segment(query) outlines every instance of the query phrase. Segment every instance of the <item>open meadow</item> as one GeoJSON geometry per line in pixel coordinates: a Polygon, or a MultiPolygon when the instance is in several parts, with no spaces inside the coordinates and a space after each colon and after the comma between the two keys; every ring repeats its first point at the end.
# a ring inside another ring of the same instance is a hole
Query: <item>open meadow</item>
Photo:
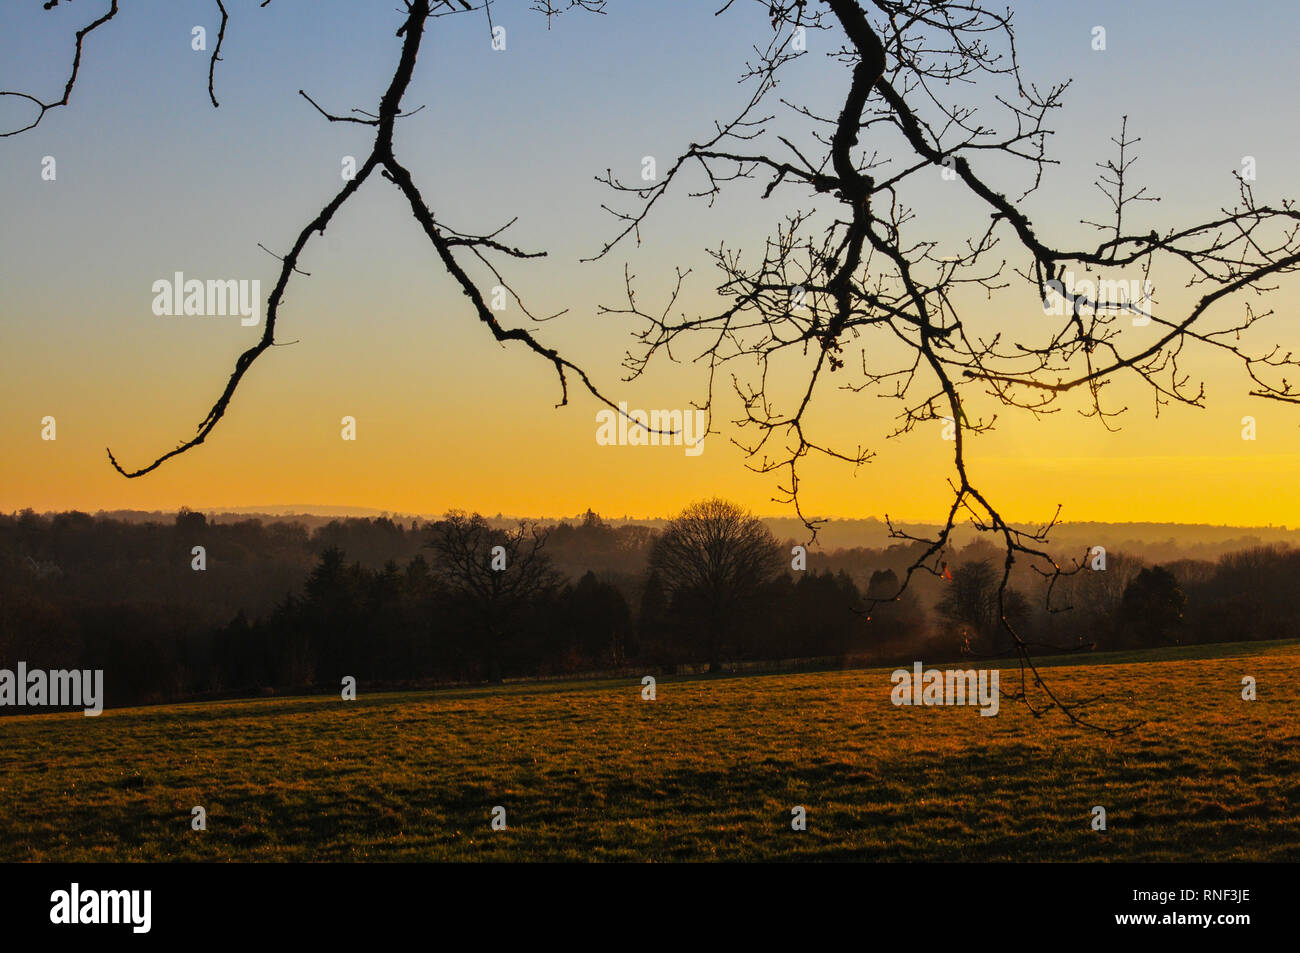
{"type": "MultiPolygon", "coordinates": [[[[643,701],[639,681],[542,683],[437,692],[331,696],[262,699],[0,719],[0,860],[80,861],[111,860],[624,860],[964,860],[1300,860],[1300,641],[1229,644],[1056,660],[1042,669],[1054,688],[1074,697],[1105,696],[1086,711],[1101,722],[1136,716],[1146,722],[1127,736],[1109,737],[1072,726],[1057,712],[1038,719],[1005,697],[995,718],[968,707],[894,707],[888,669],[659,680],[655,701],[643,701]],[[1241,680],[1249,674],[1258,682],[1258,700],[1242,701],[1241,680]],[[191,831],[191,808],[206,807],[207,831],[191,831]],[[1090,829],[1094,805],[1107,809],[1107,831],[1090,829]],[[807,831],[790,828],[794,806],[807,809],[807,831]],[[491,830],[492,809],[505,807],[507,830],[491,830]]],[[[1002,691],[1012,688],[1014,669],[1003,669],[1002,691]]]]}

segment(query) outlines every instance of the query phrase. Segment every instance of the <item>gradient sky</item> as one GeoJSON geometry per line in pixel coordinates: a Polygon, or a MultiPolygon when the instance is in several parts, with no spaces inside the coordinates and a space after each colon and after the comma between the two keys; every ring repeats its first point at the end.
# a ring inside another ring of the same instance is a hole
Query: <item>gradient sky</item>
{"type": "MultiPolygon", "coordinates": [[[[313,503],[436,514],[451,507],[520,514],[662,515],[715,492],[775,516],[774,477],[749,473],[726,424],[694,458],[675,448],[597,446],[594,401],[576,389],[561,409],[554,371],[522,349],[498,346],[469,310],[391,184],[373,179],[308,247],[282,307],[278,347],[261,358],[208,443],[138,480],[122,479],[107,464],[106,445],[131,467],[189,437],[226,380],[235,356],[262,333],[231,318],[155,317],[151,284],[180,270],[189,277],[259,279],[269,292],[279,264],[256,243],[282,252],[339,187],[340,157],[368,152],[368,128],[325,122],[296,92],[302,87],[327,109],[372,108],[390,78],[400,44],[393,4],[233,0],[214,110],[207,98],[208,55],[190,50],[191,26],[216,28],[215,3],[122,0],[122,13],[88,38],[71,106],[50,112],[38,128],[0,143],[0,509],[165,509],[313,503]],[[357,418],[358,441],[340,440],[341,416],[357,418]],[[40,419],[56,416],[58,441],[40,440],[40,419]],[[40,180],[44,155],[57,158],[57,182],[40,180]]],[[[548,26],[523,0],[494,3],[494,19],[507,27],[507,51],[493,52],[481,17],[455,16],[434,22],[405,104],[427,108],[399,124],[396,148],[442,222],[465,231],[489,231],[517,215],[513,243],[550,252],[542,261],[507,264],[507,274],[538,313],[570,310],[535,332],[583,366],[610,395],[635,407],[680,407],[703,392],[702,367],[661,364],[642,381],[619,383],[632,324],[595,313],[598,303],[620,305],[625,264],[636,274],[642,304],[661,303],[676,263],[696,267],[683,307],[711,306],[714,278],[701,250],[720,241],[757,248],[783,210],[742,187],[712,208],[673,197],[634,243],[596,264],[579,264],[615,232],[595,177],[607,168],[632,179],[648,153],[662,164],[745,102],[737,80],[751,47],[771,32],[757,6],[743,3],[719,18],[712,3],[610,1],[607,16],[571,14],[548,26]]],[[[1149,211],[1152,228],[1207,218],[1236,198],[1231,172],[1248,153],[1259,161],[1258,197],[1271,202],[1300,192],[1291,43],[1300,14],[1287,0],[1227,7],[1204,0],[1014,3],[1023,70],[1039,85],[1074,77],[1051,149],[1062,162],[1029,205],[1043,232],[1064,242],[1090,234],[1078,222],[1099,212],[1090,184],[1124,113],[1142,141],[1138,177],[1164,200],[1149,211]],[[1107,27],[1108,51],[1090,50],[1092,26],[1107,27]]],[[[1166,408],[1155,421],[1149,396],[1116,388],[1131,408],[1115,435],[1068,409],[1044,424],[1004,410],[997,430],[970,446],[970,473],[1012,519],[1039,520],[1063,502],[1066,520],[1300,524],[1298,409],[1248,397],[1239,372],[1207,360],[1208,409],[1166,408]],[[1258,440],[1240,440],[1242,416],[1258,420],[1258,440]]],[[[878,451],[869,466],[817,465],[806,473],[804,508],[811,513],[935,520],[944,512],[951,446],[932,428],[885,442],[896,408],[876,398],[828,400],[821,432],[878,451]]],[[[0,5],[0,86],[55,99],[66,79],[74,32],[106,4],[77,2],[43,13],[37,0],[0,5]]],[[[823,55],[832,37],[811,35],[809,56],[790,67],[781,95],[835,109],[848,75],[823,55]]],[[[939,184],[909,198],[941,237],[959,238],[961,215],[939,184]]],[[[1297,351],[1293,281],[1272,297],[1278,340],[1297,351]]],[[[1037,316],[987,314],[1011,335],[1037,316]]],[[[0,100],[0,120],[9,129],[31,110],[0,100]]]]}

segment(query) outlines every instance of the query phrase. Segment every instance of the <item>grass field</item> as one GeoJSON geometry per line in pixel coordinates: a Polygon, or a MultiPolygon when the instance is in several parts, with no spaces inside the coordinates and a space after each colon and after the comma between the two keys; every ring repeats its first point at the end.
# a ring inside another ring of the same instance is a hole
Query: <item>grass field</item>
{"type": "Polygon", "coordinates": [[[1039,719],[1004,698],[998,717],[981,717],[975,708],[891,706],[889,670],[660,680],[655,702],[642,701],[639,682],[564,683],[426,693],[294,698],[110,710],[97,718],[62,714],[0,718],[0,860],[866,860],[1300,860],[1300,641],[1210,646],[1091,658],[1088,665],[1055,663],[1043,670],[1054,687],[1079,697],[1106,694],[1089,712],[1102,721],[1137,716],[1146,723],[1130,735],[1113,739],[1073,727],[1058,713],[1039,719]],[[1240,700],[1242,675],[1258,679],[1258,701],[1240,700]],[[208,830],[191,831],[192,806],[206,806],[208,830]],[[1107,808],[1106,832],[1089,827],[1094,804],[1107,808]],[[791,807],[807,809],[807,831],[791,830],[791,807]],[[507,830],[490,830],[494,805],[506,807],[507,830]]]}

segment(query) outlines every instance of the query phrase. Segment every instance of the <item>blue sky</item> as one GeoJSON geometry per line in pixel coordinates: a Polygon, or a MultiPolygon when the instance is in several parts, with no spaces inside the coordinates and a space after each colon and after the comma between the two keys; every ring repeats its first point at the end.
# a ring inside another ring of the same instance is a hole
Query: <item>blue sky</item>
{"type": "MultiPolygon", "coordinates": [[[[334,484],[322,484],[320,501],[409,508],[418,471],[392,477],[393,455],[356,466],[316,455],[315,440],[353,406],[395,420],[389,438],[418,447],[412,467],[436,467],[449,447],[474,447],[463,481],[447,483],[418,508],[482,504],[493,511],[542,505],[512,470],[519,458],[565,460],[570,438],[590,443],[592,404],[556,413],[553,372],[525,355],[503,354],[461,306],[393,187],[373,181],[311,246],[286,300],[281,339],[301,342],[269,355],[208,447],[142,488],[102,471],[105,442],[140,459],[192,432],[241,350],[260,332],[235,325],[160,323],[148,312],[152,280],[173,274],[258,277],[268,289],[279,264],[256,244],[282,251],[339,186],[341,158],[367,152],[369,129],[324,121],[298,94],[300,87],[333,112],[374,107],[397,58],[395,3],[229,0],[231,20],[215,80],[220,109],[207,101],[208,53],[191,51],[191,27],[202,24],[215,44],[216,3],[122,0],[119,17],[88,37],[73,101],[21,136],[0,140],[0,403],[0,442],[27,446],[31,420],[57,405],[68,418],[67,484],[21,454],[0,488],[0,506],[172,504],[239,504],[279,501],[277,474],[303,460],[352,482],[346,501],[334,484]],[[479,447],[476,434],[521,430],[513,446],[479,447]],[[44,155],[58,158],[58,183],[39,180],[44,155]]],[[[713,281],[701,249],[723,242],[757,245],[780,218],[780,201],[758,202],[754,186],[726,195],[713,211],[674,195],[643,231],[643,239],[597,264],[580,265],[615,229],[599,205],[611,198],[593,178],[608,168],[631,179],[648,153],[663,163],[745,102],[742,65],[769,33],[760,5],[742,2],[715,18],[717,3],[610,1],[605,17],[574,12],[551,24],[522,2],[493,3],[494,20],[507,28],[507,51],[493,51],[482,14],[448,17],[433,23],[405,104],[425,110],[399,124],[397,151],[446,225],[487,231],[518,215],[513,242],[550,252],[546,260],[512,267],[510,276],[538,312],[570,311],[538,333],[592,368],[599,382],[631,401],[698,395],[691,368],[665,368],[649,381],[620,388],[618,359],[629,343],[626,324],[595,315],[599,303],[619,304],[625,265],[638,275],[645,304],[660,302],[676,263],[698,268],[684,303],[707,305],[713,281]]],[[[1163,198],[1152,225],[1208,215],[1235,198],[1230,173],[1247,153],[1257,158],[1263,198],[1295,194],[1294,6],[1281,0],[1241,3],[1141,1],[1014,3],[1025,77],[1042,85],[1074,77],[1051,149],[1062,161],[1028,207],[1059,236],[1089,236],[1078,220],[1098,211],[1091,183],[1124,114],[1142,142],[1138,178],[1163,198]],[[1107,51],[1091,50],[1090,30],[1106,27],[1107,51]]],[[[0,5],[0,87],[56,98],[66,78],[73,32],[108,4],[78,0],[45,13],[37,0],[0,5]]],[[[667,496],[636,489],[639,472],[602,459],[545,479],[575,485],[554,507],[575,512],[584,500],[658,511],[667,496]]],[[[740,456],[722,445],[692,472],[679,460],[654,465],[682,502],[733,474],[736,495],[759,504],[771,494],[770,481],[744,475],[740,456]]],[[[812,34],[808,55],[789,70],[780,94],[835,110],[847,71],[824,55],[833,37],[812,34]]],[[[1188,453],[1185,423],[1168,438],[1144,425],[1105,444],[1107,454],[1188,453]]],[[[961,214],[937,184],[907,196],[937,233],[963,234],[961,214]]],[[[1098,453],[1102,434],[1068,429],[1034,442],[1046,454],[1098,453]]],[[[22,103],[0,101],[6,127],[30,113],[22,103]]],[[[1213,411],[1225,429],[1245,411],[1230,401],[1213,411]]],[[[841,499],[851,476],[829,477],[830,499],[841,499]]]]}

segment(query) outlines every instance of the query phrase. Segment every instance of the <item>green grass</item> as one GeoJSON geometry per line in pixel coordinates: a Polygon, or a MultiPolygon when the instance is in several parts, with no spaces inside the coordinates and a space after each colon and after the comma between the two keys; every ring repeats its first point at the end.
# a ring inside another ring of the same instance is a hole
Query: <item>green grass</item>
{"type": "Polygon", "coordinates": [[[1088,715],[1106,722],[1137,716],[1146,723],[1128,736],[1110,738],[1071,726],[1058,712],[1038,719],[1005,698],[998,717],[982,717],[973,708],[895,708],[889,702],[889,670],[659,680],[657,701],[642,702],[637,679],[366,696],[348,704],[334,697],[292,698],[111,710],[96,718],[63,714],[0,718],[0,859],[7,860],[845,860],[1300,860],[1300,642],[1184,647],[1079,660],[1059,657],[1043,670],[1053,687],[1077,698],[1105,694],[1088,715]],[[508,830],[494,833],[488,822],[493,805],[506,806],[508,830]],[[190,808],[207,807],[208,831],[190,831],[190,808]],[[1258,701],[1240,700],[1242,675],[1258,679],[1258,701]],[[790,808],[807,808],[808,831],[791,831],[790,808]],[[1108,831],[1090,830],[1092,806],[1107,808],[1108,831]]]}

